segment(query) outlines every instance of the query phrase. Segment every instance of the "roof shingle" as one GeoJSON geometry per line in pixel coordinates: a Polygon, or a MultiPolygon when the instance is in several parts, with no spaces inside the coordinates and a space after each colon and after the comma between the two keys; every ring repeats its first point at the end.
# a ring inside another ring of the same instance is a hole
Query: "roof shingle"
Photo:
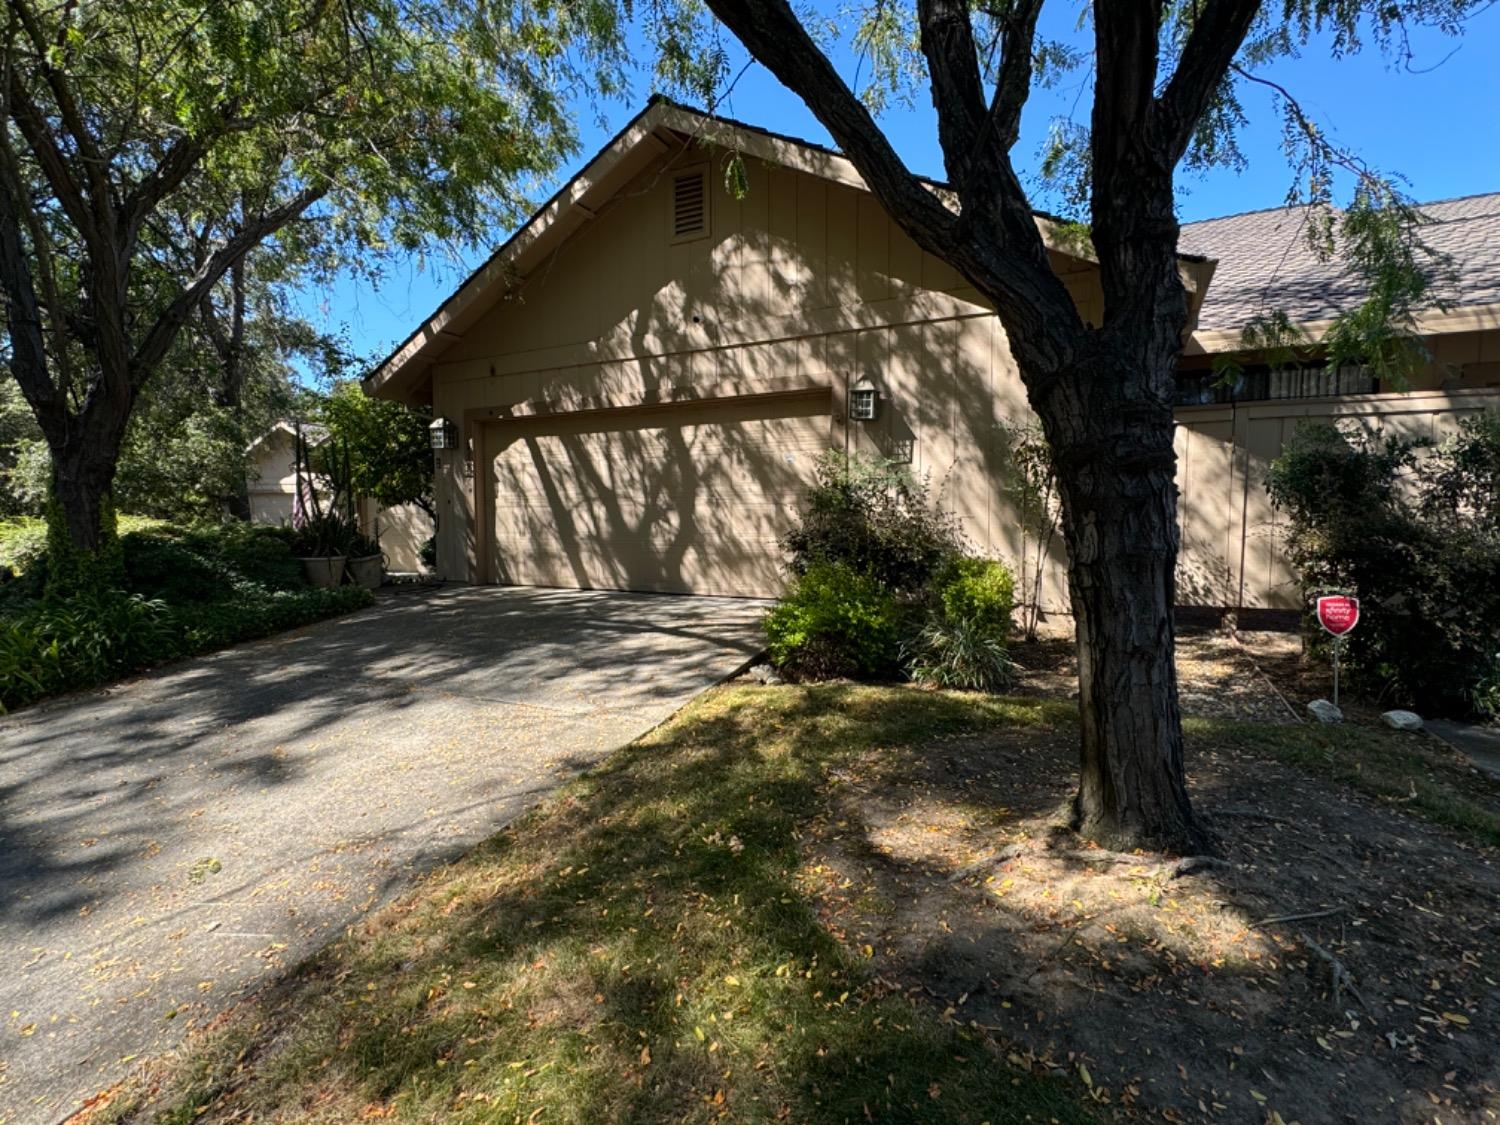
{"type": "MultiPolygon", "coordinates": [[[[1360,302],[1364,288],[1339,258],[1321,262],[1305,242],[1306,207],[1292,207],[1258,211],[1182,225],[1178,250],[1219,259],[1198,320],[1198,329],[1212,331],[1241,329],[1259,313],[1283,310],[1295,324],[1329,320],[1360,302]]],[[[1500,304],[1500,192],[1421,204],[1419,210],[1433,222],[1422,230],[1422,239],[1434,250],[1449,257],[1456,276],[1456,291],[1446,286],[1442,295],[1454,307],[1500,304]]]]}

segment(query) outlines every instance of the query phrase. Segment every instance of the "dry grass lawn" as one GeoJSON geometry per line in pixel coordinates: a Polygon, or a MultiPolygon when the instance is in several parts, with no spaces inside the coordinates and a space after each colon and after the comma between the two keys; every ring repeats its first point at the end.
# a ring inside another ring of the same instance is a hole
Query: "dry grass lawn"
{"type": "Polygon", "coordinates": [[[1482,1122],[1500,1116],[1500,792],[1433,739],[1363,727],[1330,729],[1202,716],[1188,720],[1192,796],[1219,842],[1219,865],[1182,874],[1153,858],[1091,854],[1055,828],[1056,812],[1072,788],[1076,715],[1039,670],[1016,699],[849,685],[720,688],[565,790],[541,808],[199,1035],[183,1058],[160,1060],[95,1107],[94,1120],[197,1121],[954,1121],[1482,1122]]]}

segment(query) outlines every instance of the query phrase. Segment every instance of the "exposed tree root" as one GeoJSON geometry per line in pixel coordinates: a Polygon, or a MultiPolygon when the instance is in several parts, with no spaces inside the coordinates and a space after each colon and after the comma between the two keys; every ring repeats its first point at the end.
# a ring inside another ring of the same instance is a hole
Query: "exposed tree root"
{"type": "Polygon", "coordinates": [[[1352,976],[1341,961],[1315,941],[1305,931],[1298,929],[1298,935],[1308,949],[1318,955],[1329,965],[1332,981],[1334,1007],[1341,1008],[1341,991],[1346,989],[1360,1004],[1372,1018],[1378,1018],[1378,1013],[1371,1006],[1354,984],[1352,976]]]}

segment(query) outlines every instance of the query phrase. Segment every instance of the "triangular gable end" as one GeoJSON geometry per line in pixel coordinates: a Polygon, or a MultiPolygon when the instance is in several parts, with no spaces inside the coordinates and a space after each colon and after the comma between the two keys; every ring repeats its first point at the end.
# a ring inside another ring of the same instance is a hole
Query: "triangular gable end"
{"type": "MultiPolygon", "coordinates": [[[[430,367],[510,289],[564,241],[590,222],[604,205],[651,162],[687,140],[713,144],[773,164],[864,191],[864,182],[849,159],[826,147],[699,111],[657,96],[480,267],[407,339],[363,380],[364,390],[372,396],[416,403],[430,398],[430,367]]],[[[1088,255],[1059,233],[1057,221],[1039,213],[1037,223],[1049,248],[1059,255],[1088,263],[1088,255]]],[[[1183,274],[1195,311],[1212,274],[1213,262],[1185,260],[1183,274]]],[[[928,183],[940,195],[947,193],[941,184],[928,183]]]]}

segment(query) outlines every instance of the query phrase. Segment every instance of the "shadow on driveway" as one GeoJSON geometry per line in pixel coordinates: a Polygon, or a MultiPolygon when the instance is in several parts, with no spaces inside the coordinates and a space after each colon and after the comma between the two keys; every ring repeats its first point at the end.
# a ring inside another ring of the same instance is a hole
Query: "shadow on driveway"
{"type": "Polygon", "coordinates": [[[700,691],[738,669],[761,647],[760,601],[602,592],[483,587],[400,594],[368,611],[188,662],[105,690],[60,699],[0,720],[0,944],[12,957],[0,986],[4,1050],[0,1052],[0,1122],[52,1121],[122,1074],[130,1057],[163,1050],[238,994],[312,951],[427,869],[492,833],[566,778],[663,720],[700,691]]]}

